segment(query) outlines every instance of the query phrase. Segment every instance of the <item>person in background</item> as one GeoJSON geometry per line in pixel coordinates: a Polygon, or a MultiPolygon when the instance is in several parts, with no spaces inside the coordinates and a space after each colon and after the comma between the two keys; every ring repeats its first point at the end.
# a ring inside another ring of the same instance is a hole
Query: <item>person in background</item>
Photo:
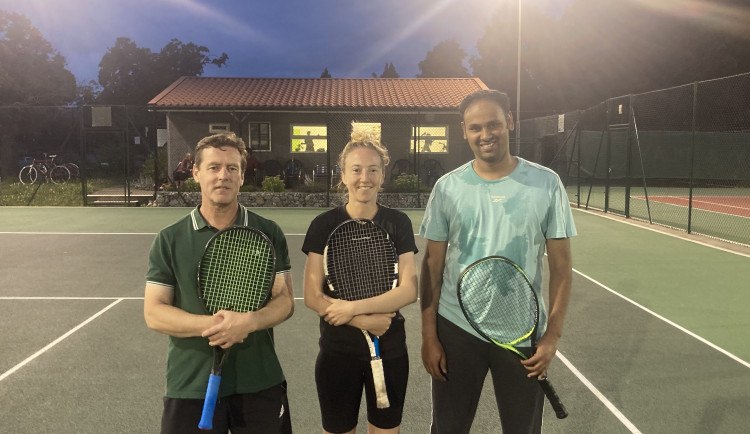
{"type": "Polygon", "coordinates": [[[186,153],[185,157],[182,160],[178,165],[173,174],[173,178],[175,182],[175,186],[178,188],[182,186],[184,182],[188,177],[192,176],[193,163],[193,159],[191,153],[186,153]]]}

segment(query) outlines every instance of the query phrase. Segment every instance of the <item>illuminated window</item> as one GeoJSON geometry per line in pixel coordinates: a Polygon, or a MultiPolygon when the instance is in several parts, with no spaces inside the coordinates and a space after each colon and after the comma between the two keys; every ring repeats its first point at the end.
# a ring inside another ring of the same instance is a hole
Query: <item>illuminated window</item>
{"type": "Polygon", "coordinates": [[[291,126],[291,152],[299,153],[322,152],[326,152],[328,139],[327,134],[327,125],[308,125],[298,124],[291,126]]]}
{"type": "Polygon", "coordinates": [[[414,153],[414,144],[416,140],[417,151],[421,153],[448,153],[448,125],[414,125],[412,128],[412,135],[409,153],[414,153]]]}
{"type": "Polygon", "coordinates": [[[249,123],[249,146],[254,151],[271,151],[270,123],[257,122],[259,123],[249,123]]]}
{"type": "Polygon", "coordinates": [[[352,125],[352,130],[363,130],[370,131],[378,142],[380,142],[381,136],[381,123],[353,122],[352,125]]]}

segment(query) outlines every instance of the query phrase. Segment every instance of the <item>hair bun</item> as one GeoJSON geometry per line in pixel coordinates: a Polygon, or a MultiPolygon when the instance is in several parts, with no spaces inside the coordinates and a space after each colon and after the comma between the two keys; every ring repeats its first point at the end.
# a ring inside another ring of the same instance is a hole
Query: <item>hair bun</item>
{"type": "Polygon", "coordinates": [[[351,133],[351,142],[377,142],[376,138],[372,131],[364,129],[353,129],[351,133]]]}

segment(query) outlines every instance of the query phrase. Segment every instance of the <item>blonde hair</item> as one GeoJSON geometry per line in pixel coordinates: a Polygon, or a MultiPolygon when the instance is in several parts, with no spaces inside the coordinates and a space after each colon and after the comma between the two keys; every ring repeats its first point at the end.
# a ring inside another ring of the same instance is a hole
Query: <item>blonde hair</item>
{"type": "Polygon", "coordinates": [[[211,147],[215,148],[226,147],[237,149],[241,157],[241,169],[244,174],[247,162],[246,159],[247,155],[246,146],[243,140],[234,133],[221,133],[206,137],[199,141],[194,151],[195,159],[194,165],[199,168],[202,157],[202,151],[206,148],[211,147]]]}
{"type": "MultiPolygon", "coordinates": [[[[353,129],[351,135],[351,139],[346,145],[339,155],[338,161],[338,165],[343,173],[346,167],[346,159],[351,152],[357,149],[362,148],[370,149],[376,152],[380,158],[383,175],[385,172],[385,167],[390,163],[390,157],[387,148],[383,146],[372,131],[361,129],[353,129]]],[[[339,193],[346,193],[346,188],[341,179],[337,185],[339,193]]]]}

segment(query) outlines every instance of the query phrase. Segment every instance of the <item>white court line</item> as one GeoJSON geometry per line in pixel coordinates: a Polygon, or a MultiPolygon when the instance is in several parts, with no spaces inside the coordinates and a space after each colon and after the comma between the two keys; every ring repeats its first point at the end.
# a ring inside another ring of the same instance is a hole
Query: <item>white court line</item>
{"type": "Polygon", "coordinates": [[[571,362],[558,351],[557,351],[556,355],[568,368],[611,412],[613,414],[620,420],[623,425],[629,429],[632,434],[639,434],[641,433],[633,423],[623,414],[585,377],[575,367],[571,362]]]}
{"type": "Polygon", "coordinates": [[[123,233],[101,232],[40,232],[10,232],[6,231],[4,232],[0,232],[0,235],[4,234],[15,235],[74,235],[78,236],[83,235],[141,235],[141,236],[145,235],[154,236],[158,233],[123,233]]]}
{"type": "Polygon", "coordinates": [[[0,296],[0,300],[116,300],[120,301],[125,300],[143,300],[145,297],[94,297],[72,296],[65,296],[67,297],[59,296],[0,296]]]}
{"type": "MultiPolygon", "coordinates": [[[[22,232],[4,231],[0,231],[0,236],[5,234],[10,235],[74,235],[78,236],[83,235],[95,235],[99,236],[104,235],[124,235],[155,236],[159,233],[153,232],[142,233],[130,232],[125,233],[105,232],[22,232]]],[[[304,236],[307,234],[287,233],[286,232],[285,236],[304,236]]]]}
{"type": "MultiPolygon", "coordinates": [[[[677,235],[654,228],[634,223],[625,219],[608,215],[599,211],[587,210],[580,208],[571,208],[577,211],[582,212],[594,216],[600,217],[620,223],[647,230],[682,240],[697,244],[714,249],[746,257],[750,257],[750,254],[743,253],[707,243],[699,240],[677,235]]],[[[681,230],[665,226],[663,226],[677,231],[681,230]]],[[[694,235],[686,232],[683,232],[687,235],[694,235]]],[[[719,239],[722,241],[731,243],[732,242],[719,239]]],[[[637,220],[643,223],[648,223],[648,222],[637,220]]],[[[737,244],[741,246],[743,244],[737,244]]]]}
{"type": "MultiPolygon", "coordinates": [[[[0,296],[0,300],[116,300],[120,301],[125,300],[144,300],[144,297],[82,297],[45,296],[0,296]]],[[[295,297],[294,300],[304,300],[304,297],[295,297]]]]}
{"type": "Polygon", "coordinates": [[[116,299],[115,301],[69,331],[16,365],[1,375],[0,376],[0,382],[17,371],[33,360],[47,351],[86,325],[95,319],[120,302],[123,299],[116,299]]]}
{"type": "Polygon", "coordinates": [[[750,369],[750,363],[727,351],[715,344],[683,327],[676,323],[636,302],[621,294],[592,278],[574,269],[576,273],[587,279],[606,290],[639,308],[644,311],[661,320],[690,336],[741,364],[750,369]]]}

